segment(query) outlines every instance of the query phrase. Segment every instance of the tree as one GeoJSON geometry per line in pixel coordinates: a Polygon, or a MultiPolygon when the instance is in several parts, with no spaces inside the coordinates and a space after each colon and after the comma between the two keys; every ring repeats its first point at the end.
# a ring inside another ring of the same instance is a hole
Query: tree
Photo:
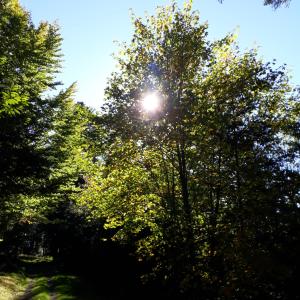
{"type": "MultiPolygon", "coordinates": [[[[250,298],[259,295],[286,295],[290,293],[282,287],[295,278],[295,271],[276,276],[261,264],[257,263],[257,258],[276,265],[283,251],[288,251],[284,244],[289,240],[288,234],[279,235],[280,229],[299,227],[299,191],[297,187],[299,180],[299,171],[296,167],[299,154],[297,139],[299,132],[299,120],[296,116],[299,108],[299,94],[291,89],[283,68],[274,70],[272,64],[261,62],[254,51],[239,53],[232,34],[214,43],[207,42],[207,24],[199,24],[199,17],[188,2],[182,10],[174,4],[166,8],[158,8],[156,16],[148,16],[145,21],[140,18],[133,17],[134,33],[131,42],[123,47],[118,56],[119,70],[112,74],[106,93],[103,120],[111,146],[104,152],[100,176],[96,177],[83,193],[82,203],[89,206],[93,213],[107,218],[107,226],[116,228],[117,233],[115,237],[136,244],[146,260],[150,260],[156,275],[176,293],[182,290],[200,292],[210,298],[225,297],[250,298]],[[160,107],[153,112],[142,110],[143,97],[152,93],[160,96],[160,107]],[[290,214],[294,216],[289,222],[286,217],[290,214]]],[[[285,261],[279,268],[286,268],[291,262],[285,261]]]]}
{"type": "Polygon", "coordinates": [[[289,4],[291,0],[265,0],[264,3],[264,5],[270,5],[274,7],[276,9],[282,5],[289,5],[289,4]]]}
{"type": "MultiPolygon", "coordinates": [[[[72,196],[81,189],[80,180],[87,178],[86,173],[91,172],[93,156],[91,151],[92,141],[87,145],[89,130],[92,130],[94,114],[87,108],[80,104],[75,104],[73,100],[75,89],[75,84],[54,96],[46,96],[45,92],[52,90],[60,84],[55,79],[56,74],[59,70],[61,58],[60,49],[62,39],[57,25],[44,22],[35,27],[30,18],[30,14],[24,10],[16,0],[0,0],[0,34],[1,38],[0,53],[0,169],[2,176],[0,180],[0,236],[5,235],[5,242],[10,243],[11,238],[17,238],[32,224],[39,224],[54,221],[49,219],[52,212],[62,206],[67,207],[72,201],[72,196]]],[[[11,244],[7,247],[14,249],[11,244]]]]}
{"type": "Polygon", "coordinates": [[[32,102],[34,98],[38,97],[46,90],[53,87],[58,84],[54,81],[55,76],[59,69],[60,59],[60,45],[62,39],[59,34],[57,25],[43,22],[36,28],[30,19],[30,15],[20,5],[17,0],[2,0],[0,3],[1,10],[0,15],[1,29],[0,33],[1,39],[0,57],[1,75],[1,105],[0,110],[1,116],[13,116],[19,113],[32,102]]]}
{"type": "MultiPolygon", "coordinates": [[[[0,181],[1,195],[0,205],[2,213],[7,210],[2,206],[11,203],[22,194],[34,193],[43,178],[48,174],[45,148],[41,145],[44,132],[48,130],[51,125],[51,101],[42,95],[47,89],[56,87],[55,76],[60,66],[60,49],[61,39],[57,25],[53,25],[43,22],[36,28],[31,21],[29,13],[24,10],[16,0],[0,0],[0,35],[1,39],[0,52],[0,149],[1,158],[0,167],[2,177],[0,181]]],[[[1,214],[1,225],[6,226],[9,217],[1,214]]]]}
{"type": "MultiPolygon", "coordinates": [[[[270,5],[275,9],[279,8],[280,6],[284,5],[288,6],[291,0],[264,0],[264,5],[270,5]]],[[[219,0],[219,2],[223,3],[223,0],[219,0]]]]}
{"type": "Polygon", "coordinates": [[[23,10],[17,1],[1,1],[0,22],[1,44],[0,49],[0,83],[0,96],[1,102],[0,111],[1,133],[1,171],[6,180],[1,182],[1,190],[6,194],[8,187],[13,192],[14,186],[5,187],[5,185],[13,185],[14,180],[10,176],[23,178],[30,174],[35,175],[43,156],[37,145],[42,133],[49,125],[49,121],[46,116],[49,110],[49,101],[41,98],[42,93],[55,85],[54,77],[59,67],[59,49],[61,41],[57,26],[43,23],[37,28],[32,24],[28,13],[23,10]],[[31,167],[26,163],[35,159],[35,167],[31,167]]]}

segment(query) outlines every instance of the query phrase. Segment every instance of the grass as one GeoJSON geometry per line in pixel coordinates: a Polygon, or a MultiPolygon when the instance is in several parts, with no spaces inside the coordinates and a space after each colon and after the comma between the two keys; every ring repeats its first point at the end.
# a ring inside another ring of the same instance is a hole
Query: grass
{"type": "Polygon", "coordinates": [[[27,284],[28,286],[29,279],[22,274],[18,273],[8,273],[4,274],[0,274],[0,300],[11,300],[16,299],[22,295],[25,291],[27,284]]]}
{"type": "Polygon", "coordinates": [[[76,276],[68,274],[62,273],[51,257],[44,257],[26,256],[24,255],[19,257],[19,262],[17,268],[17,272],[13,273],[13,272],[0,273],[0,300],[48,300],[52,299],[61,300],[90,300],[99,299],[98,296],[91,293],[89,284],[76,276]]]}
{"type": "Polygon", "coordinates": [[[90,299],[76,295],[80,292],[79,287],[82,285],[79,280],[76,276],[66,275],[60,274],[52,276],[46,277],[34,277],[36,278],[25,277],[24,275],[16,273],[9,273],[11,274],[0,275],[0,300],[14,300],[18,299],[25,300],[50,300],[51,296],[55,295],[55,299],[60,300],[90,299]]]}
{"type": "Polygon", "coordinates": [[[51,277],[39,277],[34,279],[30,287],[26,291],[23,296],[24,300],[28,299],[37,300],[50,300],[51,296],[55,295],[55,299],[60,300],[64,300],[79,299],[75,295],[75,284],[78,280],[75,276],[63,275],[56,275],[51,277]]]}
{"type": "Polygon", "coordinates": [[[6,259],[0,268],[6,273],[0,273],[0,300],[49,300],[53,299],[58,300],[72,300],[121,299],[126,298],[143,299],[152,299],[148,290],[146,294],[140,289],[137,283],[131,275],[129,267],[119,268],[119,264],[115,262],[113,264],[103,261],[96,261],[92,269],[82,267],[82,264],[76,265],[76,260],[74,260],[74,265],[71,267],[61,260],[54,260],[50,257],[31,256],[27,255],[22,255],[15,259],[6,259]],[[136,296],[141,295],[141,297],[136,296]]]}

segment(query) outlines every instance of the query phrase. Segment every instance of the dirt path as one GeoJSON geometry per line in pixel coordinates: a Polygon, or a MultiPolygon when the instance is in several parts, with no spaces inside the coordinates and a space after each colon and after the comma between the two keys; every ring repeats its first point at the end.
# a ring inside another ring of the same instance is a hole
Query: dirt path
{"type": "Polygon", "coordinates": [[[32,299],[33,295],[34,297],[32,290],[34,286],[34,281],[31,279],[24,293],[24,294],[17,298],[17,300],[28,300],[32,299]]]}
{"type": "MultiPolygon", "coordinates": [[[[37,295],[36,291],[32,290],[35,288],[36,282],[32,279],[31,279],[24,293],[24,294],[17,298],[17,300],[29,300],[33,298],[34,296],[38,296],[37,295]]],[[[51,278],[48,278],[47,281],[47,289],[48,295],[50,298],[50,300],[57,300],[57,295],[54,289],[55,289],[55,286],[51,278]]]]}
{"type": "Polygon", "coordinates": [[[48,284],[49,292],[50,300],[57,300],[57,295],[54,290],[54,283],[52,279],[50,277],[48,280],[48,284]]]}

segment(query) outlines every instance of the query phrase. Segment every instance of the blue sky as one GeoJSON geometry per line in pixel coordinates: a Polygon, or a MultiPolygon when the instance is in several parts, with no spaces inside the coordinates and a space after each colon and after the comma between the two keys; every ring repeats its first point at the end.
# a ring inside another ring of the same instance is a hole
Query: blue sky
{"type": "MultiPolygon", "coordinates": [[[[111,54],[119,49],[114,41],[129,41],[132,33],[132,27],[129,15],[129,9],[132,8],[136,15],[143,16],[145,11],[152,14],[157,6],[170,4],[169,0],[89,0],[82,1],[78,0],[20,0],[22,5],[31,12],[33,21],[37,24],[42,20],[57,21],[60,26],[63,39],[62,51],[64,55],[63,68],[59,78],[67,86],[76,80],[78,84],[76,100],[84,102],[88,105],[98,109],[101,105],[103,98],[103,91],[106,85],[107,79],[111,72],[115,70],[115,63],[111,54]]],[[[208,21],[209,27],[209,39],[213,40],[224,37],[227,33],[239,28],[239,34],[238,43],[241,49],[247,49],[259,46],[259,56],[266,61],[276,58],[279,64],[287,63],[292,77],[291,82],[300,85],[300,0],[293,0],[288,8],[283,7],[275,10],[268,6],[263,6],[263,0],[225,0],[222,5],[216,0],[194,0],[194,9],[199,10],[202,21],[208,21]]],[[[180,5],[184,1],[177,1],[180,5]]]]}

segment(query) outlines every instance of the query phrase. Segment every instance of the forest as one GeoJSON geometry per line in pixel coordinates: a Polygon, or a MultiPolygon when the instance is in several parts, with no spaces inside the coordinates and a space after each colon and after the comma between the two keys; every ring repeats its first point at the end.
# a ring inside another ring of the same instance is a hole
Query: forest
{"type": "MultiPolygon", "coordinates": [[[[275,61],[263,61],[255,49],[240,51],[234,33],[215,41],[208,40],[208,24],[199,21],[199,12],[193,10],[191,0],[181,8],[173,1],[169,6],[158,7],[155,14],[144,17],[132,16],[133,33],[130,41],[121,45],[116,58],[117,67],[107,82],[104,103],[98,112],[75,100],[76,84],[64,89],[56,79],[62,64],[62,36],[58,24],[44,21],[35,26],[29,12],[16,0],[0,0],[0,264],[0,299],[46,299],[203,299],[300,299],[299,285],[300,247],[300,88],[291,84],[286,65],[278,66],[275,61]]],[[[278,8],[289,1],[264,1],[278,8]]]]}

